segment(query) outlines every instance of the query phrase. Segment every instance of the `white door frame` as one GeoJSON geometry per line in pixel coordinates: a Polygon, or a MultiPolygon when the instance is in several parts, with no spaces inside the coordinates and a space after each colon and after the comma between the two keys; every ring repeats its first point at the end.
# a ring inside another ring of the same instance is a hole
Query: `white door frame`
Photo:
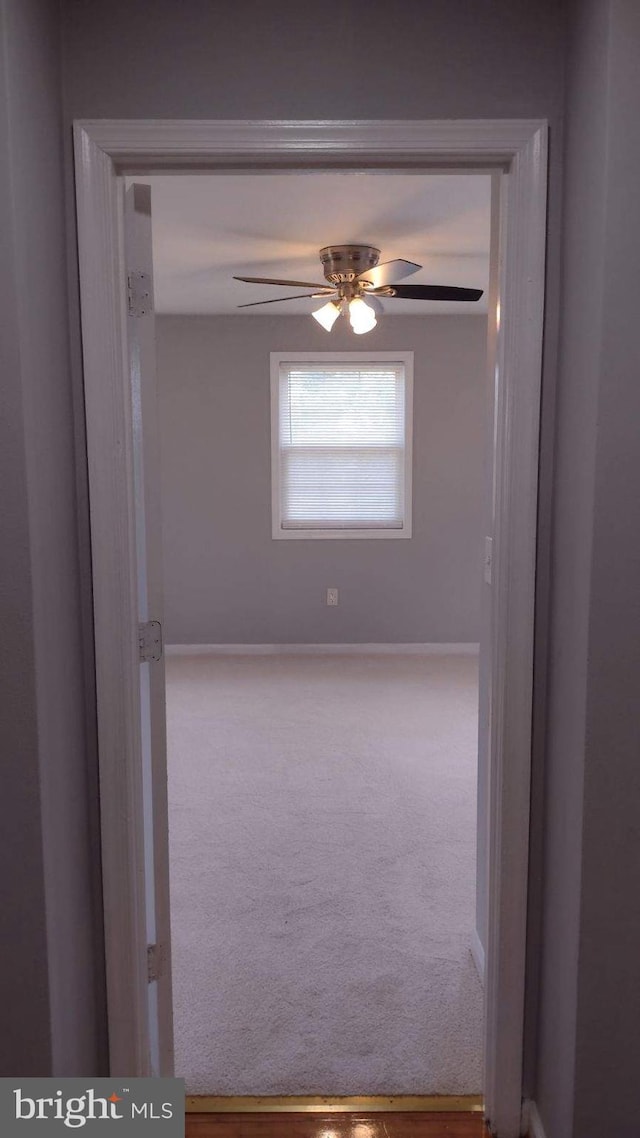
{"type": "Polygon", "coordinates": [[[547,129],[545,122],[525,120],[415,121],[271,121],[95,120],[75,123],[76,183],[92,545],[108,1013],[112,1075],[142,1076],[148,1073],[146,970],[139,834],[142,807],[131,403],[125,345],[126,275],[117,175],[234,170],[471,168],[503,170],[495,473],[496,513],[494,540],[491,677],[489,921],[485,994],[485,1096],[487,1117],[501,1138],[518,1136],[521,1108],[526,931],[539,412],[542,349],[546,212],[547,129]]]}

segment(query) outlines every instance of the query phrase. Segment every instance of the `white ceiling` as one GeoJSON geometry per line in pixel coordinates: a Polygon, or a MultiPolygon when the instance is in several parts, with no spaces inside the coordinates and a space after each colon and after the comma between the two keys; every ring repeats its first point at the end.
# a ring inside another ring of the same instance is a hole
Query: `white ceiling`
{"type": "Polygon", "coordinates": [[[381,249],[381,262],[401,257],[421,264],[423,268],[406,280],[407,284],[431,283],[483,288],[486,294],[478,303],[440,303],[405,300],[385,300],[385,312],[401,315],[485,312],[489,270],[490,210],[490,176],[477,174],[297,173],[174,175],[135,179],[152,185],[153,242],[156,309],[159,313],[282,315],[305,314],[322,302],[298,299],[244,310],[236,307],[242,303],[291,296],[306,290],[235,282],[233,274],[301,279],[321,283],[324,279],[318,256],[321,245],[353,243],[372,244],[381,249]]]}

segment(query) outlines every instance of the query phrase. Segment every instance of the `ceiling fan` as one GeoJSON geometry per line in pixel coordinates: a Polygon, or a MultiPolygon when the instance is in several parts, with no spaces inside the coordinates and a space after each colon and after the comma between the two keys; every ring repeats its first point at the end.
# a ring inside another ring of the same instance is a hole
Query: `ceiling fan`
{"type": "Polygon", "coordinates": [[[405,285],[395,283],[422,269],[420,265],[401,258],[379,264],[380,250],[372,246],[350,244],[327,246],[319,251],[326,283],[238,276],[233,279],[248,283],[260,283],[280,286],[312,288],[314,292],[253,302],[237,306],[243,308],[301,298],[324,299],[328,302],[311,314],[329,332],[341,312],[348,313],[353,332],[360,334],[370,331],[377,324],[376,315],[384,311],[380,298],[389,299],[394,298],[439,301],[478,301],[484,290],[440,285],[405,285]]]}

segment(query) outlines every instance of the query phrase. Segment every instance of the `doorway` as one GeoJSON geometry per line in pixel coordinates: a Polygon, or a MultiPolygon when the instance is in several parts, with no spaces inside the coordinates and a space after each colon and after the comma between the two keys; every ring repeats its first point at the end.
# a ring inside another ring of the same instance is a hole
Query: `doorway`
{"type": "Polygon", "coordinates": [[[537,445],[544,249],[544,126],[504,122],[475,124],[77,124],[79,223],[96,601],[98,696],[102,711],[100,736],[108,970],[113,1067],[141,1074],[147,1061],[146,932],[140,921],[139,855],[129,827],[142,808],[137,761],[139,742],[136,655],[137,608],[131,573],[136,566],[130,524],[132,505],[131,436],[122,348],[123,264],[117,238],[118,222],[117,174],[156,171],[181,163],[208,169],[253,164],[353,166],[356,147],[359,168],[457,162],[502,170],[500,320],[497,324],[496,503],[493,566],[489,852],[489,917],[486,1024],[487,1108],[492,1121],[508,1136],[519,1124],[526,895],[527,826],[537,445]],[[113,450],[125,457],[114,477],[113,450]],[[123,816],[123,800],[132,808],[123,816]]]}
{"type": "Polygon", "coordinates": [[[172,964],[175,1068],[192,1094],[352,1093],[480,1094],[482,1083],[482,976],[469,951],[480,942],[475,895],[479,643],[490,591],[482,581],[483,535],[492,528],[486,491],[492,412],[486,341],[490,271],[491,175],[375,171],[151,176],[156,370],[161,466],[172,964]],[[418,294],[381,299],[375,328],[356,336],[343,312],[328,331],[310,317],[325,298],[295,297],[301,289],[235,280],[239,273],[308,281],[323,279],[318,250],[337,234],[381,247],[380,259],[407,273],[418,294]],[[480,298],[424,299],[425,281],[477,287],[480,298]],[[317,525],[332,513],[341,527],[326,534],[317,525]]]}

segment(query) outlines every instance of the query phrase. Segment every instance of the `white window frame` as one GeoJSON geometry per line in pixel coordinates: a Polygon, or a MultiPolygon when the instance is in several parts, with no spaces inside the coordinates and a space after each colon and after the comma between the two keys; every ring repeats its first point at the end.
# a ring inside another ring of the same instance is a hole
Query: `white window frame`
{"type": "Polygon", "coordinates": [[[272,484],[272,537],[277,540],[371,540],[398,540],[412,538],[412,459],[413,425],[413,351],[395,352],[316,352],[270,352],[271,396],[271,462],[272,484]],[[401,363],[404,369],[405,421],[404,475],[404,517],[402,527],[394,528],[346,528],[286,529],[282,527],[281,506],[281,473],[279,427],[280,365],[288,362],[303,363],[401,363]]]}

